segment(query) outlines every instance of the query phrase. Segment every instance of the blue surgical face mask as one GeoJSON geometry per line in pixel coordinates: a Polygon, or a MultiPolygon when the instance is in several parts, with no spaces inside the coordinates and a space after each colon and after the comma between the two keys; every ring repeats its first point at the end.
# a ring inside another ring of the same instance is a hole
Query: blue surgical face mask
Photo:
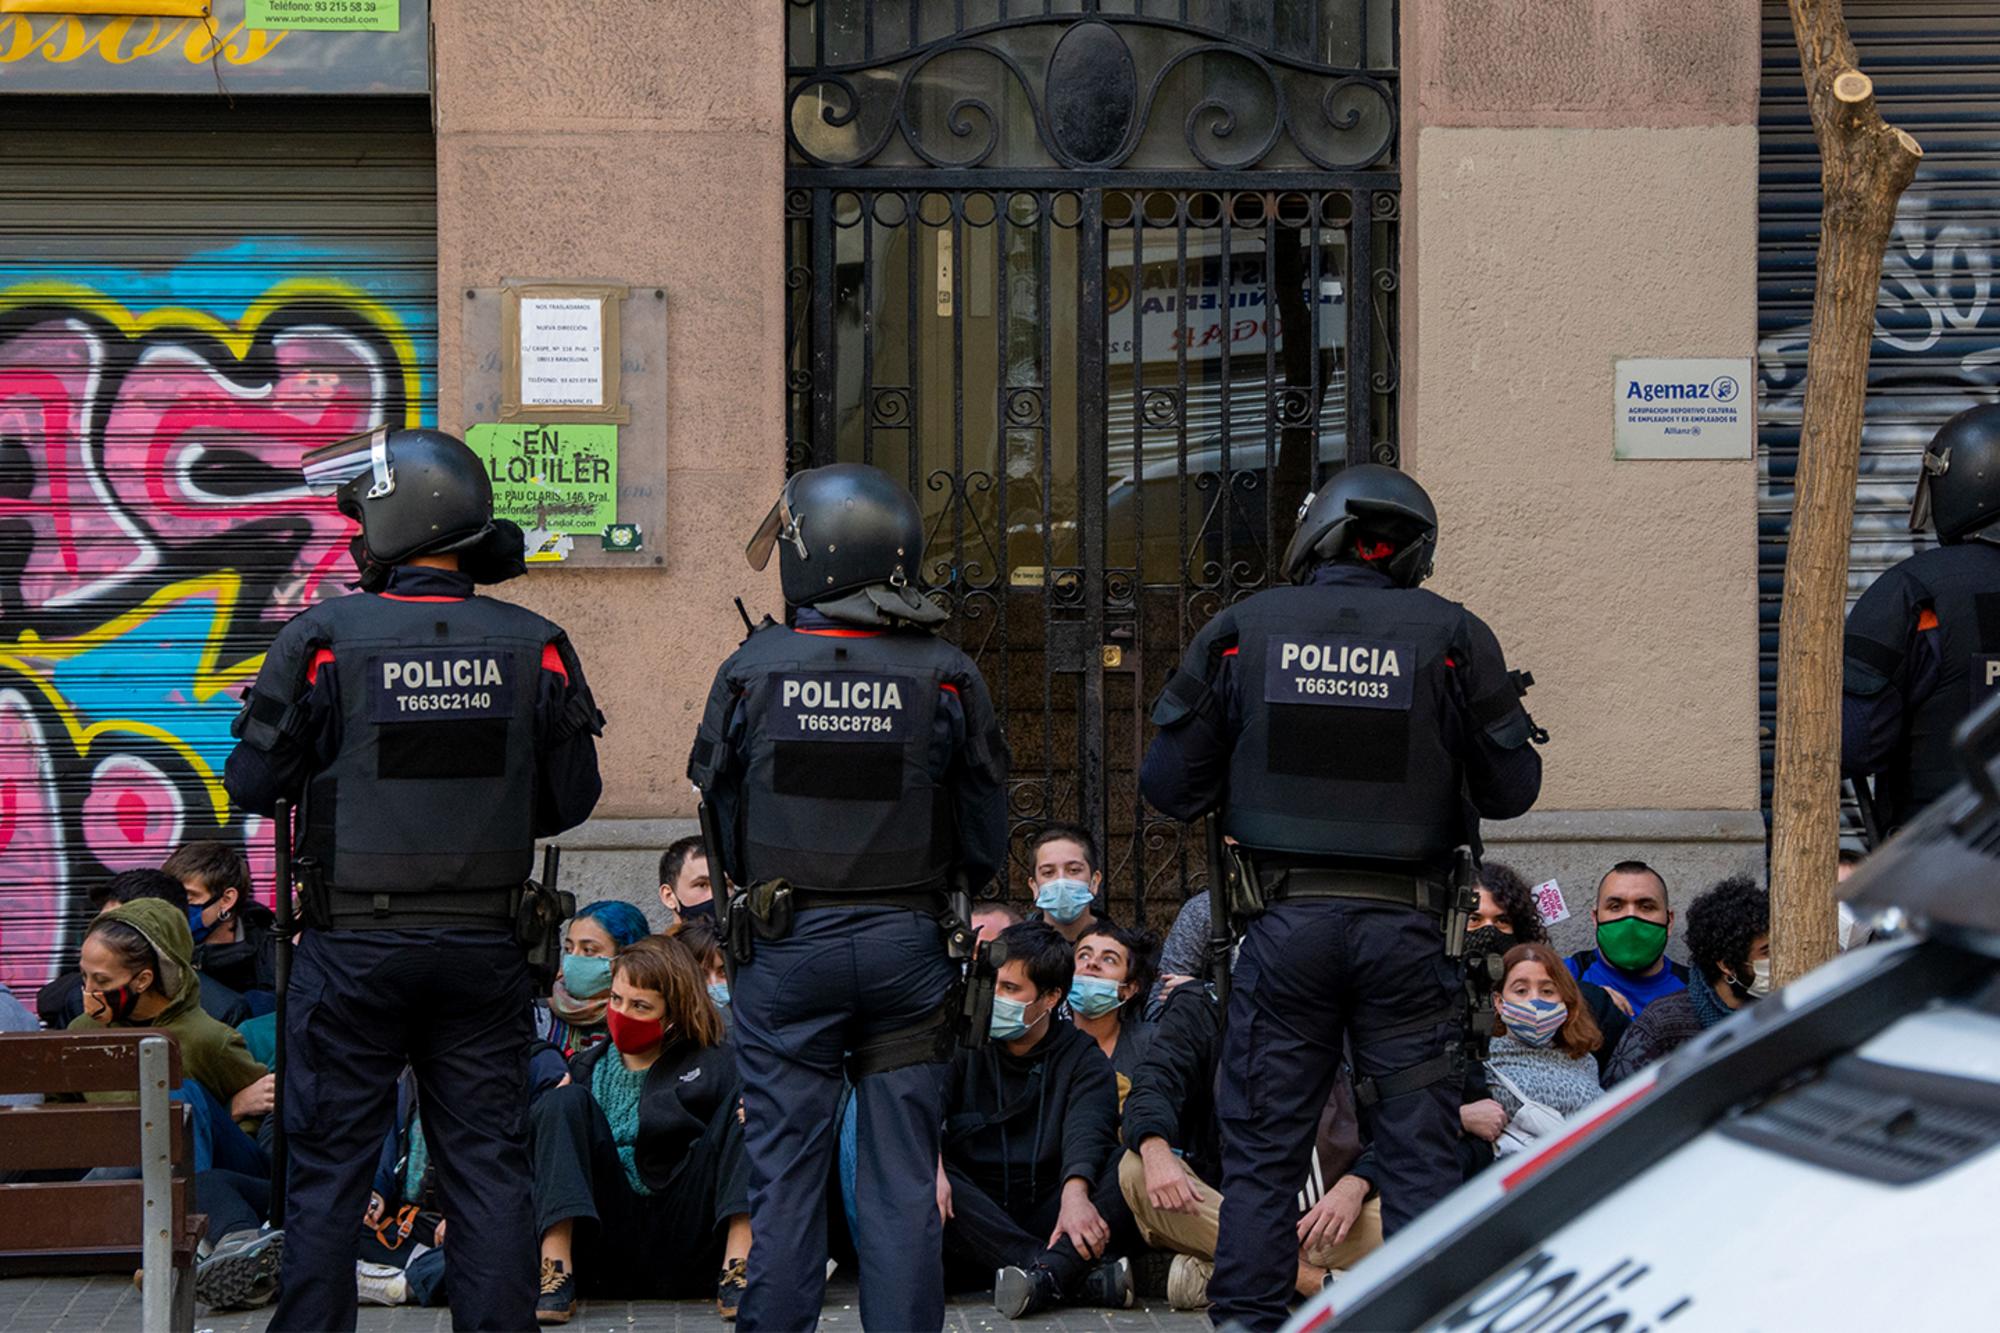
{"type": "Polygon", "coordinates": [[[995,1040],[1008,1041],[1017,1039],[1025,1035],[1030,1026],[1026,1016],[1026,1003],[995,995],[992,1004],[992,1011],[989,1027],[990,1036],[995,1040]]]}
{"type": "Polygon", "coordinates": [[[195,944],[201,944],[214,927],[204,922],[203,915],[207,904],[198,905],[190,904],[185,908],[189,925],[195,944]]]}
{"type": "Polygon", "coordinates": [[[562,961],[562,975],[564,986],[572,998],[582,999],[595,997],[608,991],[611,983],[611,959],[575,954],[566,954],[562,961]]]}
{"type": "Polygon", "coordinates": [[[1092,904],[1094,895],[1090,885],[1080,880],[1063,878],[1046,881],[1037,888],[1035,900],[1037,906],[1052,920],[1066,924],[1077,921],[1092,904]]]}
{"type": "Polygon", "coordinates": [[[1119,994],[1120,983],[1104,978],[1077,974],[1069,991],[1068,1002],[1074,1012],[1086,1018],[1098,1018],[1118,1008],[1122,1001],[1119,994]]]}
{"type": "Polygon", "coordinates": [[[731,996],[729,986],[726,981],[714,981],[707,984],[707,990],[711,999],[719,1008],[729,1006],[731,996]]]}

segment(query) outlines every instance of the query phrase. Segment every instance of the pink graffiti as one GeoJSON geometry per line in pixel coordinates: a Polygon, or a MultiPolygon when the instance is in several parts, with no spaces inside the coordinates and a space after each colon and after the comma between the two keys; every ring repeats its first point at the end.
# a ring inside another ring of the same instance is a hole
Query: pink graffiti
{"type": "Polygon", "coordinates": [[[50,757],[41,726],[25,698],[17,690],[0,690],[0,863],[7,881],[18,886],[32,886],[25,895],[14,897],[0,921],[0,981],[31,1003],[33,989],[49,976],[51,957],[59,943],[62,915],[67,897],[67,874],[50,757]]]}
{"type": "Polygon", "coordinates": [[[152,763],[133,755],[113,755],[97,765],[83,804],[82,827],[85,844],[103,865],[115,872],[157,866],[181,840],[184,823],[183,799],[171,780],[152,763]]]}
{"type": "Polygon", "coordinates": [[[25,610],[55,608],[115,586],[157,563],[157,552],[135,523],[110,505],[108,489],[88,446],[92,410],[105,369],[102,343],[68,320],[51,320],[0,346],[0,441],[26,451],[34,471],[29,493],[0,496],[0,523],[26,524],[32,535],[18,587],[25,610]]]}

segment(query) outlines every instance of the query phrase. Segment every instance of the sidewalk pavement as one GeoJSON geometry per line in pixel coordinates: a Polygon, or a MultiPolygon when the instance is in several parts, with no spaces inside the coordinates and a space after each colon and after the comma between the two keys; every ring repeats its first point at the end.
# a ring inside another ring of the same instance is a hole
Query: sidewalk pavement
{"type": "MultiPolygon", "coordinates": [[[[0,1333],[37,1333],[92,1329],[137,1331],[141,1316],[138,1294],[128,1277],[97,1276],[0,1280],[0,1333]]],[[[953,1302],[947,1309],[946,1329],[960,1333],[982,1333],[1132,1330],[1153,1333],[1208,1333],[1205,1314],[1170,1311],[1163,1298],[1144,1299],[1130,1310],[1070,1309],[1015,1322],[1002,1319],[984,1300],[968,1297],[953,1302]]],[[[575,1333],[724,1333],[734,1327],[719,1320],[710,1302],[618,1301],[581,1302],[576,1317],[565,1327],[575,1333]]],[[[446,1333],[452,1327],[448,1309],[361,1306],[357,1325],[363,1333],[446,1333]]],[[[854,1286],[835,1281],[829,1288],[820,1326],[826,1333],[861,1333],[854,1286]]],[[[269,1310],[220,1314],[196,1313],[196,1333],[263,1333],[269,1310]]]]}

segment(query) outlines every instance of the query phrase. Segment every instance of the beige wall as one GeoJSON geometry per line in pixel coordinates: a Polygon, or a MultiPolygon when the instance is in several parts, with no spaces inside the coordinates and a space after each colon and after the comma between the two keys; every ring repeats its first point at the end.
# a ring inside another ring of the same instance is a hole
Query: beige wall
{"type": "Polygon", "coordinates": [[[1751,356],[1755,347],[1758,7],[1747,0],[1547,0],[1532,7],[1495,0],[1431,0],[1406,6],[1405,342],[1404,461],[1437,497],[1445,531],[1435,588],[1474,607],[1495,627],[1513,663],[1536,672],[1532,711],[1552,733],[1541,811],[1751,811],[1758,805],[1755,463],[1612,461],[1613,361],[1624,356],[1751,356]]]}
{"type": "Polygon", "coordinates": [[[557,9],[537,0],[455,0],[435,7],[439,179],[441,424],[462,429],[458,373],[465,347],[463,291],[518,277],[605,279],[664,286],[667,293],[667,530],[645,536],[665,564],[636,571],[537,570],[504,590],[568,628],[611,724],[600,750],[606,790],[598,817],[688,815],[694,806],[683,771],[712,670],[742,636],[731,595],[772,606],[777,593],[743,565],[742,544],[781,484],[783,427],[782,32],[776,7],[691,0],[608,0],[557,9]]]}

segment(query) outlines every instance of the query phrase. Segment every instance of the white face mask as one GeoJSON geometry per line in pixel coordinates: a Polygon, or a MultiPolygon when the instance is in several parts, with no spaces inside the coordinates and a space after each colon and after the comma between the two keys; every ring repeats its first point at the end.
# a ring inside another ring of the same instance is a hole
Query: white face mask
{"type": "Polygon", "coordinates": [[[1751,998],[1760,999],[1770,994],[1772,987],[1772,968],[1770,958],[1755,960],[1752,965],[1753,977],[1746,989],[1751,998]]]}

